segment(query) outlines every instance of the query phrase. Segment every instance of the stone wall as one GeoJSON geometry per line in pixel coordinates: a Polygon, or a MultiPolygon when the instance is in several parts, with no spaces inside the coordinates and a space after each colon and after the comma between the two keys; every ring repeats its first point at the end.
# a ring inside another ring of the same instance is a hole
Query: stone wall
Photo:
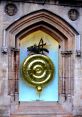
{"type": "MultiPolygon", "coordinates": [[[[14,2],[15,5],[16,3],[17,9],[18,9],[16,14],[13,16],[9,16],[5,13],[4,9],[7,2],[2,1],[0,4],[0,40],[0,76],[0,117],[10,117],[11,110],[13,114],[11,117],[18,117],[20,116],[16,111],[16,115],[14,115],[14,111],[16,110],[17,111],[20,104],[17,101],[13,102],[11,97],[14,97],[9,95],[8,94],[8,87],[9,69],[9,57],[10,49],[8,44],[9,44],[7,37],[5,37],[6,38],[6,42],[3,42],[4,40],[4,30],[8,28],[7,27],[22,17],[30,13],[38,10],[45,9],[52,12],[53,13],[59,16],[69,23],[72,27],[76,29],[76,30],[80,36],[81,40],[81,46],[82,44],[82,13],[82,8],[78,8],[72,7],[78,10],[80,15],[79,14],[79,18],[75,21],[71,21],[68,16],[68,11],[72,8],[70,7],[61,6],[53,5],[48,5],[46,4],[42,5],[38,4],[20,3],[21,2],[17,3],[14,2]],[[7,49],[7,53],[1,53],[5,50],[7,49]],[[2,47],[6,46],[5,47],[5,48],[2,47]],[[5,45],[3,44],[5,43],[5,45]]],[[[44,113],[44,117],[49,117],[47,116],[54,117],[61,117],[59,116],[65,117],[69,117],[73,115],[77,116],[78,114],[79,116],[80,117],[82,114],[82,84],[81,86],[82,78],[81,80],[82,74],[82,56],[77,57],[76,54],[76,43],[77,41],[75,40],[73,52],[74,53],[73,64],[74,67],[71,69],[74,69],[74,78],[72,79],[74,84],[70,84],[73,85],[73,89],[74,89],[71,96],[72,96],[70,101],[70,99],[64,103],[63,98],[60,103],[62,103],[63,107],[56,106],[56,104],[54,105],[56,110],[58,107],[57,112],[60,107],[63,112],[63,116],[62,115],[61,116],[62,112],[58,115],[55,110],[52,112],[48,113],[52,115],[48,115],[44,113]],[[63,108],[65,108],[65,111],[63,111],[63,108]],[[68,110],[68,106],[69,104],[69,108],[68,110]]],[[[34,105],[36,105],[35,114],[34,111],[32,114],[31,112],[31,107],[27,114],[28,117],[32,116],[33,117],[38,117],[42,116],[43,110],[39,110],[37,111],[37,107],[40,108],[40,102],[37,106],[37,104],[34,105]],[[39,115],[36,115],[37,112],[39,115]],[[39,112],[41,111],[42,113],[39,112]]],[[[45,107],[41,107],[41,109],[44,108],[45,112],[50,110],[46,109],[47,107],[43,106],[45,107]]],[[[23,110],[24,108],[20,106],[19,112],[21,111],[21,107],[23,110]]],[[[23,116],[21,115],[21,117],[26,117],[25,116],[24,114],[25,110],[23,113],[23,116]]],[[[24,107],[26,108],[29,106],[28,104],[24,107]]],[[[82,45],[81,47],[81,52],[82,50],[82,45]]],[[[53,111],[53,106],[51,108],[53,111]]],[[[51,107],[48,104],[49,108],[51,107]]],[[[33,112],[34,107],[32,109],[33,112]]]]}

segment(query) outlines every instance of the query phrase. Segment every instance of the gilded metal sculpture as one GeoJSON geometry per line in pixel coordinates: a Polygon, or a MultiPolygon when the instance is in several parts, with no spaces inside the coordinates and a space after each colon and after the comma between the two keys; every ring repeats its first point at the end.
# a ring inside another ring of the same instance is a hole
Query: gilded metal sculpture
{"type": "Polygon", "coordinates": [[[48,49],[44,48],[43,46],[47,45],[46,44],[45,42],[44,44],[42,37],[38,45],[34,44],[34,45],[27,48],[27,49],[29,52],[33,52],[35,54],[45,54],[42,52],[46,52],[49,53],[48,49]]]}
{"type": "Polygon", "coordinates": [[[54,74],[54,66],[51,60],[48,56],[44,55],[44,51],[48,53],[49,51],[45,48],[42,47],[45,45],[46,45],[46,43],[44,44],[42,39],[41,39],[38,46],[37,45],[35,46],[36,45],[27,48],[30,53],[33,53],[29,55],[24,61],[22,67],[22,73],[23,77],[27,83],[28,83],[37,89],[38,92],[41,92],[43,87],[47,85],[53,78],[54,74]]]}

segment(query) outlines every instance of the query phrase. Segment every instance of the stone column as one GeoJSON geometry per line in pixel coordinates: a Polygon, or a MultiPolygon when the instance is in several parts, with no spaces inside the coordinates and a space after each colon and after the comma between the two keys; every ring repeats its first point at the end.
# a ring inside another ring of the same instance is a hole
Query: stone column
{"type": "Polygon", "coordinates": [[[64,98],[65,101],[71,94],[71,56],[72,52],[70,51],[63,51],[61,52],[62,56],[62,94],[64,98]]]}

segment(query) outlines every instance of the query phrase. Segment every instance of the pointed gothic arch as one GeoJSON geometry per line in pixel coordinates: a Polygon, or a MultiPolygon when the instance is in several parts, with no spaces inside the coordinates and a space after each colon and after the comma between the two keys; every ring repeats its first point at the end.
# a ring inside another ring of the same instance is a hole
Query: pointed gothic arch
{"type": "Polygon", "coordinates": [[[16,82],[16,91],[18,92],[18,87],[16,81],[17,83],[18,79],[18,73],[19,53],[20,46],[19,44],[19,40],[24,36],[31,33],[32,32],[37,30],[41,30],[47,33],[57,40],[60,43],[61,47],[61,48],[59,52],[59,97],[60,99],[62,95],[66,100],[69,96],[71,99],[71,95],[73,95],[73,86],[72,86],[74,78],[74,72],[73,65],[74,65],[72,61],[73,61],[74,57],[75,56],[73,52],[74,52],[75,48],[75,38],[77,34],[78,36],[78,32],[63,19],[55,14],[49,11],[43,9],[41,10],[30,13],[27,15],[22,17],[18,20],[16,21],[7,28],[6,31],[7,38],[6,42],[9,48],[10,48],[9,55],[8,64],[9,62],[9,77],[8,75],[9,83],[9,94],[14,93],[14,89],[13,87],[16,82]],[[15,79],[15,80],[12,84],[10,80],[11,79],[15,79]],[[12,64],[12,63],[16,65],[14,67],[12,64]],[[72,62],[72,66],[71,64],[72,62]],[[12,74],[13,72],[13,76],[12,74]]]}
{"type": "Polygon", "coordinates": [[[14,43],[12,44],[8,43],[10,44],[7,45],[15,47],[14,46],[16,45],[14,45],[15,43],[15,37],[19,35],[20,35],[20,37],[26,33],[32,31],[34,29],[40,28],[47,31],[48,33],[51,32],[50,35],[52,32],[52,35],[58,35],[58,38],[60,38],[59,40],[61,40],[61,36],[62,37],[67,39],[69,44],[68,43],[69,47],[67,47],[72,49],[72,44],[75,37],[75,35],[79,34],[78,33],[74,28],[63,19],[55,14],[47,10],[43,9],[41,10],[39,10],[28,14],[22,17],[9,26],[8,27],[6,30],[8,33],[8,38],[9,42],[13,43],[12,42],[14,43]],[[14,39],[12,39],[13,37],[14,39]],[[12,38],[11,37],[12,35],[12,38]]]}

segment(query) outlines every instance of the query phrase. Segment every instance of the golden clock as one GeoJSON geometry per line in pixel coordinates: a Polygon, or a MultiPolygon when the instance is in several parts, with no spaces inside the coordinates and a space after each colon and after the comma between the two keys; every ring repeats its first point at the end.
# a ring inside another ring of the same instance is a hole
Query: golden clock
{"type": "Polygon", "coordinates": [[[32,86],[37,89],[38,92],[41,92],[44,87],[51,82],[49,81],[52,81],[54,76],[54,69],[55,71],[54,65],[52,61],[48,56],[41,54],[32,54],[34,55],[29,55],[24,61],[22,65],[22,73],[24,80],[32,86]]]}

